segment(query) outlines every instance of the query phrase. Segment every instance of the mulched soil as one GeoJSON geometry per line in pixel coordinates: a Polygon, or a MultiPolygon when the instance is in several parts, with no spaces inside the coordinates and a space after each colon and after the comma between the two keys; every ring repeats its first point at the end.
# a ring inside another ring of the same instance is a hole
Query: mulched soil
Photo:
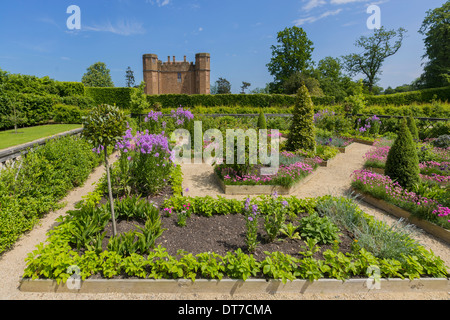
{"type": "MultiPolygon", "coordinates": [[[[245,241],[246,234],[245,217],[240,214],[232,214],[219,216],[207,217],[192,215],[187,220],[186,226],[182,227],[178,227],[176,213],[170,217],[162,216],[163,227],[167,229],[157,241],[157,243],[166,248],[168,253],[172,255],[176,255],[177,251],[181,249],[193,254],[208,252],[214,252],[222,256],[226,255],[227,252],[236,250],[240,248],[244,253],[249,253],[245,241]]],[[[265,251],[272,252],[279,251],[297,258],[303,257],[298,253],[305,250],[301,248],[306,245],[303,240],[291,239],[284,236],[279,236],[279,239],[273,242],[266,241],[266,233],[263,226],[264,222],[262,218],[259,219],[258,237],[259,245],[253,253],[254,258],[259,261],[264,260],[266,256],[265,251]]],[[[341,237],[340,249],[343,253],[351,251],[352,238],[348,233],[344,233],[341,237]]],[[[322,245],[320,251],[313,256],[318,259],[322,258],[322,252],[333,247],[330,245],[322,245]]]]}
{"type": "MultiPolygon", "coordinates": [[[[225,215],[208,217],[199,216],[192,214],[187,220],[186,226],[182,227],[177,225],[178,218],[175,212],[169,217],[161,210],[161,215],[162,227],[166,229],[156,242],[156,246],[160,245],[165,248],[170,255],[175,256],[179,250],[183,250],[194,255],[206,252],[214,252],[222,256],[226,255],[227,252],[234,251],[240,248],[244,253],[249,253],[245,241],[246,234],[245,217],[241,214],[230,213],[229,215],[225,215]]],[[[279,251],[297,258],[303,257],[298,253],[305,250],[301,248],[307,245],[302,240],[294,239],[290,239],[282,235],[275,242],[268,242],[266,239],[266,233],[263,226],[264,222],[262,216],[259,220],[258,237],[259,244],[255,251],[251,253],[258,261],[264,260],[266,256],[265,251],[272,252],[279,251]]],[[[143,227],[146,222],[134,220],[130,221],[118,220],[116,225],[118,234],[125,233],[133,230],[137,230],[138,226],[143,227]]],[[[161,209],[164,200],[170,198],[172,194],[171,188],[168,186],[155,196],[148,197],[147,200],[152,201],[161,209]]],[[[349,232],[343,231],[340,240],[340,249],[343,253],[350,252],[353,239],[349,232]]],[[[112,225],[110,221],[105,230],[106,235],[103,241],[103,249],[106,250],[109,239],[112,237],[112,225]]],[[[314,255],[315,258],[322,259],[322,252],[332,248],[332,245],[321,245],[321,250],[314,255]]],[[[102,202],[107,202],[104,198],[102,202]]]]}

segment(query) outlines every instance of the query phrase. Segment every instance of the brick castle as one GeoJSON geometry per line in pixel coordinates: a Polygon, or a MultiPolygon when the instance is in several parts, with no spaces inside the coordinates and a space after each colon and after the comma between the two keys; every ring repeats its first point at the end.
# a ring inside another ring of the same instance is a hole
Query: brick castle
{"type": "Polygon", "coordinates": [[[143,70],[144,80],[146,84],[145,93],[150,95],[159,94],[210,94],[210,53],[198,53],[195,57],[195,63],[186,61],[186,56],[184,56],[184,61],[175,61],[175,55],[172,60],[168,57],[167,62],[161,62],[156,54],[147,54],[143,55],[143,70]]]}

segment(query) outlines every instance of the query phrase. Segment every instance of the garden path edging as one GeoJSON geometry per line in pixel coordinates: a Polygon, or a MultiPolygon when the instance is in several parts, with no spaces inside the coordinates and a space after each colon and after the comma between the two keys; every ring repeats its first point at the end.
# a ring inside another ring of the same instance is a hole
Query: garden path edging
{"type": "Polygon", "coordinates": [[[410,223],[415,225],[443,241],[450,244],[450,230],[445,229],[426,220],[415,217],[409,212],[385,201],[374,197],[368,194],[361,192],[353,187],[352,190],[356,194],[360,196],[363,201],[399,218],[404,218],[410,223]]]}
{"type": "Polygon", "coordinates": [[[204,293],[227,294],[277,294],[296,293],[301,294],[342,293],[351,294],[360,293],[429,292],[450,292],[450,280],[445,278],[425,278],[409,280],[396,278],[390,279],[381,279],[376,283],[370,277],[360,279],[349,279],[345,281],[333,279],[320,279],[312,282],[308,280],[300,280],[288,281],[284,284],[279,280],[249,279],[245,280],[234,280],[230,279],[216,280],[199,279],[194,282],[184,279],[177,280],[129,279],[112,280],[102,279],[95,279],[82,281],[77,289],[69,289],[67,283],[58,285],[55,280],[37,279],[39,280],[22,279],[19,290],[23,292],[29,292],[78,293],[134,293],[138,294],[153,293],[204,293]]]}

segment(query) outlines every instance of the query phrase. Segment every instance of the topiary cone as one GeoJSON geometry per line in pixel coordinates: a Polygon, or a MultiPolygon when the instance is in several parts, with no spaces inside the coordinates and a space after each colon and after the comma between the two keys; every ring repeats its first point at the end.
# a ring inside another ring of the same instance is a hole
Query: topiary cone
{"type": "Polygon", "coordinates": [[[257,125],[258,129],[267,129],[266,120],[265,114],[261,111],[259,115],[258,121],[257,125]]]}
{"type": "Polygon", "coordinates": [[[296,98],[296,101],[293,112],[292,122],[286,146],[287,150],[294,152],[300,149],[315,152],[316,146],[314,120],[314,106],[308,90],[304,84],[298,91],[296,98]]]}
{"type": "Polygon", "coordinates": [[[406,120],[404,118],[399,130],[397,139],[395,141],[388,154],[385,169],[385,174],[393,180],[397,181],[401,186],[407,189],[411,189],[415,184],[419,183],[420,179],[419,172],[420,174],[419,161],[416,146],[413,140],[413,138],[408,128],[406,120]]]}

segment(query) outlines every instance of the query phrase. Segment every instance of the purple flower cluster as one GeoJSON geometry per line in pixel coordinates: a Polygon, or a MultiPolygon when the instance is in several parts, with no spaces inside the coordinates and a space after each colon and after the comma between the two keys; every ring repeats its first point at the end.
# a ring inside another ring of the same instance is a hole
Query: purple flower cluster
{"type": "Polygon", "coordinates": [[[323,109],[325,110],[320,110],[319,112],[314,115],[314,122],[317,122],[321,120],[326,117],[335,116],[335,112],[334,111],[330,111],[327,109],[323,109]]]}
{"type": "Polygon", "coordinates": [[[171,113],[171,117],[175,119],[176,121],[176,125],[181,126],[183,126],[185,122],[186,122],[193,119],[195,117],[194,116],[190,111],[186,109],[186,110],[180,106],[177,110],[172,110],[171,113]]]}
{"type": "Polygon", "coordinates": [[[104,151],[104,147],[103,145],[99,145],[99,147],[95,148],[92,149],[92,152],[99,154],[103,151],[104,151]]]}
{"type": "Polygon", "coordinates": [[[151,120],[155,122],[158,122],[160,117],[162,117],[162,112],[158,112],[151,110],[148,114],[144,119],[144,122],[149,122],[151,120]]]}

